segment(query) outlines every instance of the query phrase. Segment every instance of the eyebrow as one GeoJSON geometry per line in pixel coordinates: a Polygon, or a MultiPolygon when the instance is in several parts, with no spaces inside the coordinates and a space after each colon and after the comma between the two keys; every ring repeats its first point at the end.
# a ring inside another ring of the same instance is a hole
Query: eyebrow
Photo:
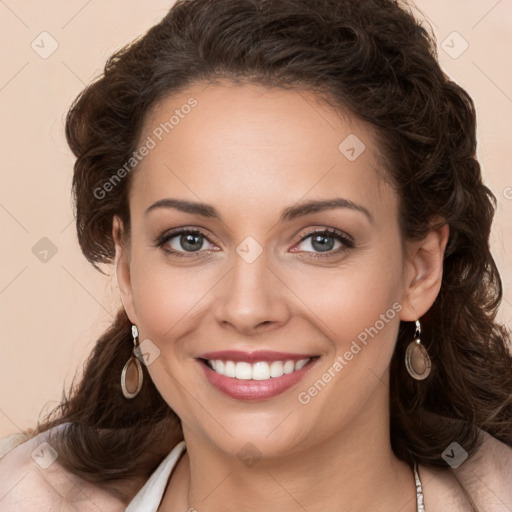
{"type": "MultiPolygon", "coordinates": [[[[312,200],[301,203],[285,208],[282,212],[278,222],[290,221],[306,215],[334,208],[345,208],[363,213],[373,225],[374,219],[368,209],[352,201],[341,198],[335,198],[328,200],[312,200]]],[[[172,208],[187,213],[198,215],[207,218],[217,219],[222,221],[222,217],[216,208],[209,204],[170,198],[166,198],[157,201],[145,210],[145,215],[156,209],[163,208],[172,208]]]]}

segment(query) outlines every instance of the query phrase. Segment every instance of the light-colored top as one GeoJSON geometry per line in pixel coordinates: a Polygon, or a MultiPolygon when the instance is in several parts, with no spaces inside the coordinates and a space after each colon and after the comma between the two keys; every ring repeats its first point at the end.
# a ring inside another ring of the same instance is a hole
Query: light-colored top
{"type": "MultiPolygon", "coordinates": [[[[161,463],[146,482],[126,508],[124,512],[157,512],[159,506],[161,502],[171,474],[178,460],[185,449],[185,441],[180,441],[172,450],[161,463]]],[[[422,486],[416,463],[414,466],[414,474],[417,493],[417,512],[425,512],[423,497],[422,486]]]]}
{"type": "MultiPolygon", "coordinates": [[[[36,510],[61,509],[71,502],[88,497],[94,504],[96,509],[115,512],[157,512],[174,469],[186,448],[184,442],[177,444],[159,465],[149,479],[141,483],[139,478],[136,484],[139,491],[129,504],[110,492],[62,468],[57,458],[49,467],[42,469],[34,457],[35,449],[49,438],[46,430],[34,437],[28,434],[16,434],[0,440],[0,509],[4,512],[32,512],[36,510]]],[[[452,469],[431,467],[427,464],[422,467],[421,477],[428,485],[428,500],[425,507],[428,512],[441,510],[453,512],[470,509],[469,496],[479,511],[491,512],[512,512],[512,448],[481,429],[483,443],[470,458],[458,467],[452,469]]],[[[421,483],[415,471],[416,488],[418,494],[417,511],[421,512],[421,483]]],[[[129,482],[125,495],[133,493],[133,484],[129,482]]],[[[62,423],[53,429],[63,428],[62,423]]]]}
{"type": "Polygon", "coordinates": [[[129,504],[124,512],[157,512],[159,506],[164,494],[170,475],[181,455],[185,449],[185,441],[180,441],[171,451],[160,464],[129,504]]]}
{"type": "MultiPolygon", "coordinates": [[[[29,434],[16,434],[0,440],[0,509],[4,512],[32,512],[36,510],[54,510],[66,508],[69,503],[89,497],[96,509],[115,512],[152,512],[157,512],[164,496],[167,485],[186,447],[183,442],[176,445],[161,462],[148,480],[140,482],[140,478],[135,480],[139,491],[128,506],[129,499],[123,499],[62,468],[57,459],[48,467],[42,469],[34,457],[34,452],[44,441],[48,442],[48,430],[34,437],[29,434]]],[[[452,512],[471,509],[469,502],[473,501],[478,510],[497,512],[512,512],[512,448],[481,429],[483,443],[469,459],[455,468],[435,468],[427,464],[422,467],[421,478],[429,484],[425,507],[428,512],[440,510],[452,512]]],[[[418,495],[417,510],[421,512],[421,483],[415,472],[416,486],[418,495]]],[[[134,482],[128,481],[125,494],[132,495],[134,482]]],[[[63,428],[62,424],[54,428],[63,428]]]]}

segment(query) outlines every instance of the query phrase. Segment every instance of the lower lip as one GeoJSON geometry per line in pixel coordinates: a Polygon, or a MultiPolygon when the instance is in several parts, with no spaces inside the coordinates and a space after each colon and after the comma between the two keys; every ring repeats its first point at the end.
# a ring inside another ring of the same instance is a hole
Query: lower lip
{"type": "Polygon", "coordinates": [[[260,400],[269,399],[279,395],[298,383],[302,379],[312,366],[317,363],[318,357],[311,360],[301,369],[282,376],[265,380],[239,379],[228,377],[217,373],[202,361],[198,360],[198,362],[202,368],[207,379],[213,386],[225,394],[233,398],[243,400],[260,400]]]}

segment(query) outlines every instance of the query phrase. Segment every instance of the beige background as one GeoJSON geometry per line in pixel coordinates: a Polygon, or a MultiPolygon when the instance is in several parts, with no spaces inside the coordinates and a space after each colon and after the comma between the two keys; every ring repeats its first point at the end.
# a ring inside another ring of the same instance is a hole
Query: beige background
{"type": "MultiPolygon", "coordinates": [[[[64,140],[63,127],[65,112],[79,91],[100,72],[107,57],[160,20],[173,2],[169,0],[136,1],[132,0],[56,0],[43,2],[32,0],[0,0],[1,65],[0,70],[0,166],[1,170],[0,207],[1,244],[0,255],[0,437],[29,427],[60,400],[63,384],[67,388],[76,370],[80,373],[84,359],[120,304],[114,280],[97,273],[82,256],[77,243],[70,198],[73,159],[64,140]],[[48,252],[46,262],[40,260],[50,244],[57,253],[48,252]],[[52,49],[52,44],[59,46],[47,59],[40,56],[52,49]]],[[[416,4],[431,22],[437,36],[441,63],[447,73],[469,91],[477,104],[479,125],[479,157],[484,169],[485,180],[498,198],[498,211],[493,233],[493,251],[504,280],[505,296],[499,319],[512,326],[512,174],[510,168],[512,148],[510,121],[512,114],[511,52],[512,44],[512,0],[418,0],[416,4]],[[465,45],[464,40],[469,44],[467,50],[455,59],[465,45]]]]}

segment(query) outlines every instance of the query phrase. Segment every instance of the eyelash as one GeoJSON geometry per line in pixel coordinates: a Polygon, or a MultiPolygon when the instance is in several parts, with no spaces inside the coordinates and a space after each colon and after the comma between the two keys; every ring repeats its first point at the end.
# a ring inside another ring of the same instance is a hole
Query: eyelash
{"type": "MultiPolygon", "coordinates": [[[[353,242],[348,236],[337,230],[326,228],[327,229],[313,230],[305,234],[297,243],[298,245],[313,235],[319,234],[326,235],[333,238],[341,243],[345,247],[341,247],[333,251],[322,253],[307,251],[306,252],[311,254],[315,258],[321,258],[330,257],[344,251],[354,248],[355,246],[353,242]]],[[[204,251],[195,251],[191,252],[170,250],[164,248],[165,244],[174,238],[181,235],[190,234],[201,236],[210,243],[212,243],[206,235],[200,230],[188,228],[190,229],[179,229],[165,234],[159,238],[155,246],[163,250],[163,251],[167,256],[188,257],[193,257],[197,254],[204,251]]]]}

